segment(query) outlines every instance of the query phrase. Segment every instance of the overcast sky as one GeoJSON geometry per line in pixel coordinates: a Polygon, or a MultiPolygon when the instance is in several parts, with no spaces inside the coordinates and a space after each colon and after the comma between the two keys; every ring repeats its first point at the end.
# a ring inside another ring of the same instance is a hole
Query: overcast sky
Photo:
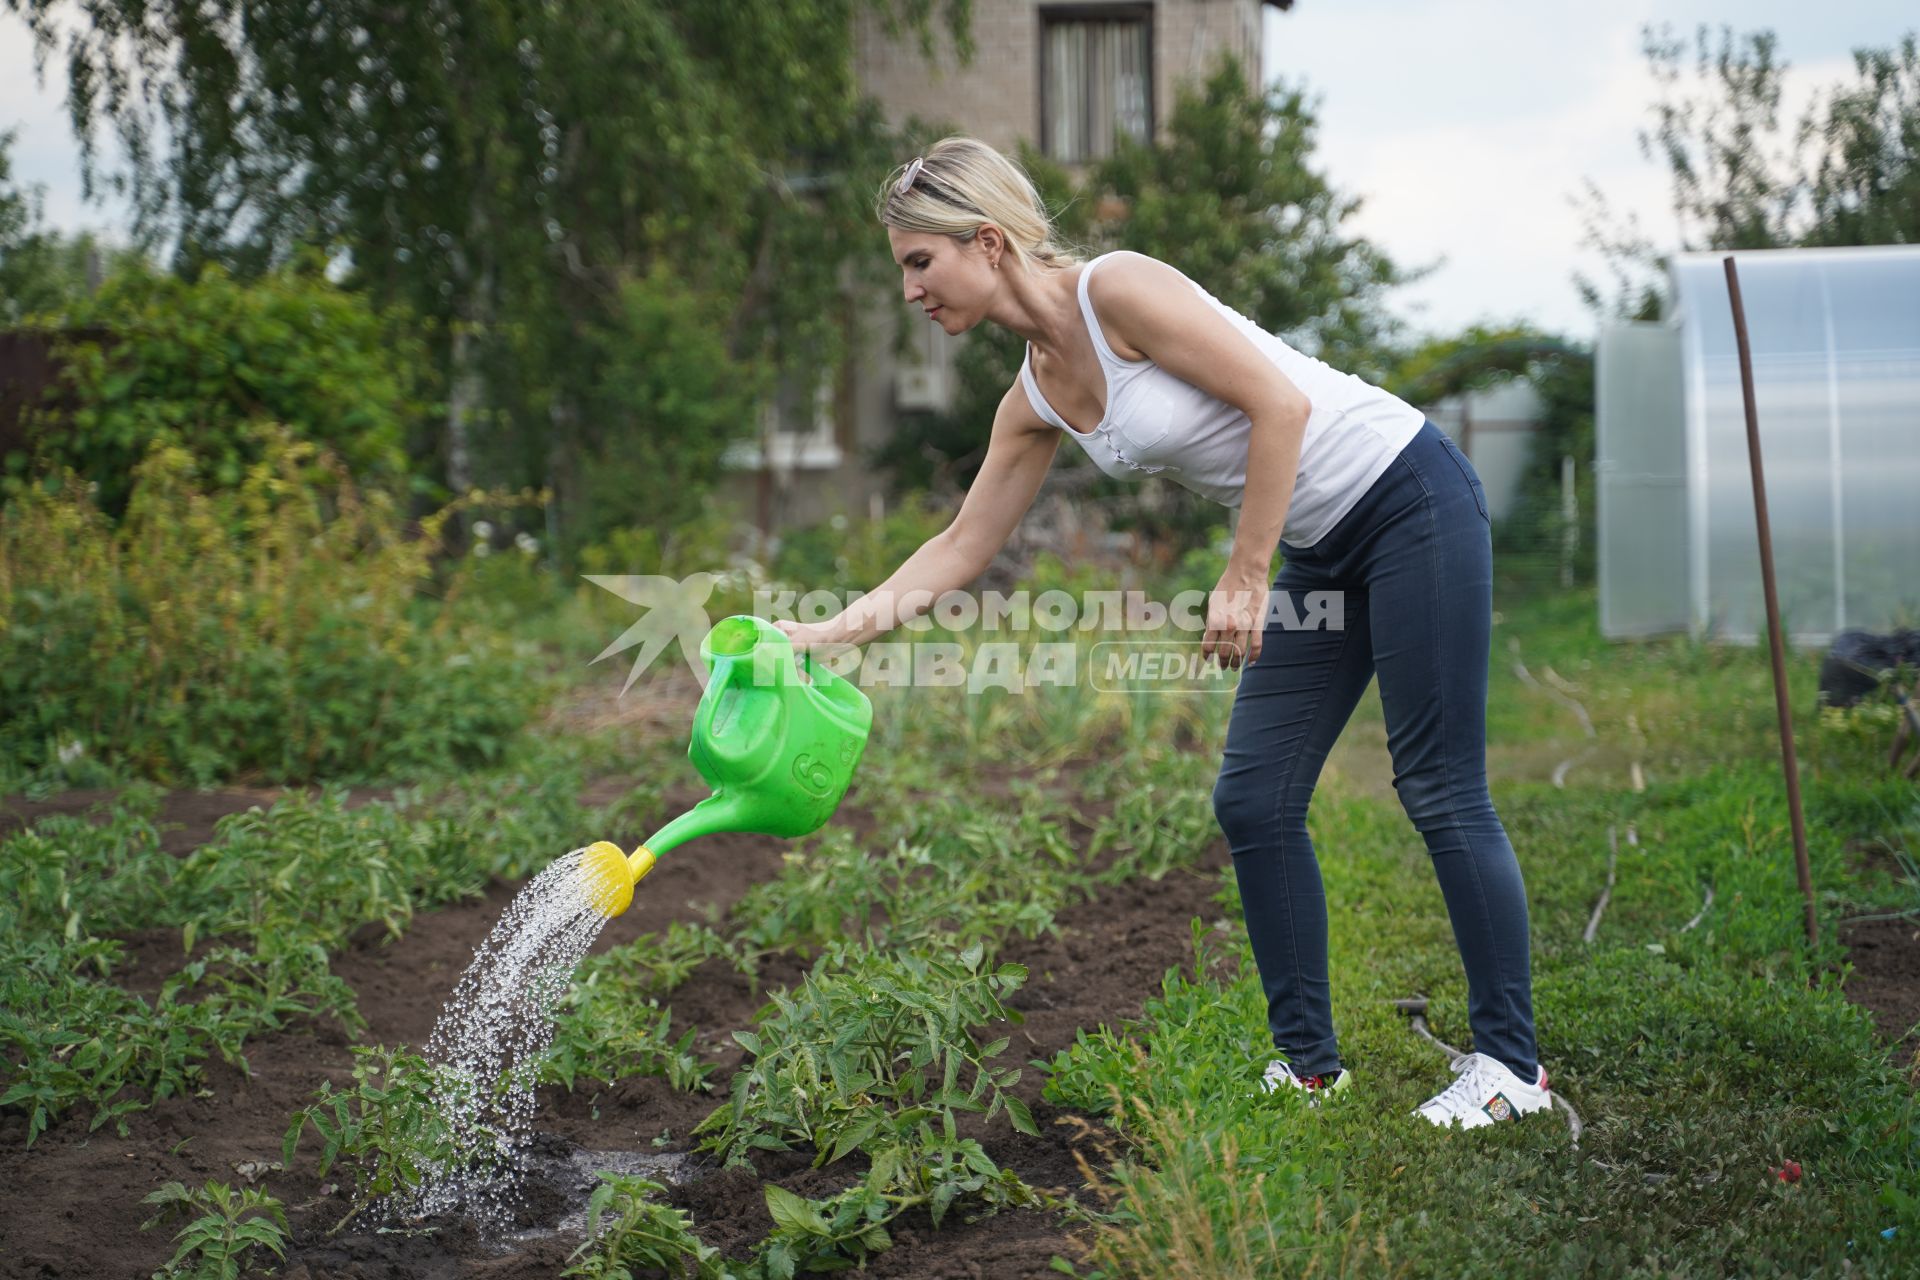
{"type": "MultiPolygon", "coordinates": [[[[1598,275],[1598,259],[1580,250],[1580,218],[1571,201],[1588,177],[1664,241],[1673,238],[1664,173],[1639,156],[1635,135],[1655,94],[1640,50],[1642,25],[1665,22],[1688,34],[1700,23],[1777,31],[1789,72],[1790,120],[1815,86],[1841,79],[1857,46],[1889,46],[1920,22],[1911,0],[1622,0],[1588,5],[1522,0],[1298,0],[1292,12],[1265,12],[1265,63],[1268,74],[1305,86],[1320,98],[1320,163],[1338,189],[1365,198],[1353,225],[1405,265],[1442,264],[1430,277],[1397,293],[1394,307],[1423,330],[1447,332],[1475,321],[1525,320],[1576,337],[1590,336],[1594,325],[1570,282],[1577,268],[1598,275]]],[[[57,62],[44,89],[36,82],[25,24],[0,12],[0,130],[15,129],[15,181],[45,185],[47,221],[60,228],[117,231],[119,210],[83,204],[57,62]]]]}
{"type": "Polygon", "coordinates": [[[1920,23],[1920,6],[1888,0],[1617,0],[1599,5],[1523,0],[1298,0],[1291,12],[1266,11],[1264,59],[1267,75],[1305,86],[1320,98],[1319,161],[1336,187],[1366,201],[1352,225],[1406,265],[1445,263],[1430,277],[1397,293],[1396,308],[1423,329],[1446,333],[1476,321],[1524,320],[1571,336],[1590,337],[1595,325],[1570,282],[1576,269],[1599,278],[1599,256],[1581,251],[1581,218],[1571,201],[1589,178],[1662,244],[1676,240],[1665,172],[1640,156],[1636,136],[1656,95],[1640,45],[1645,24],[1668,24],[1689,37],[1699,24],[1776,32],[1789,71],[1787,120],[1794,123],[1813,89],[1849,76],[1854,48],[1891,46],[1920,23]]]}

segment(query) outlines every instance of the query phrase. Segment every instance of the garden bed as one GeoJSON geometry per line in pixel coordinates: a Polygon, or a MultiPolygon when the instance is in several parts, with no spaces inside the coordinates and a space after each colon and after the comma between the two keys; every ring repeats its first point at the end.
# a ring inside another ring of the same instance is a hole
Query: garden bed
{"type": "MultiPolygon", "coordinates": [[[[67,1115],[27,1147],[24,1116],[13,1110],[0,1117],[0,1183],[35,1193],[8,1197],[0,1232],[8,1242],[0,1277],[146,1276],[171,1254],[167,1230],[138,1230],[152,1211],[141,1199],[165,1181],[246,1183],[251,1175],[288,1205],[291,1230],[285,1275],[310,1277],[554,1277],[580,1237],[556,1228],[581,1206],[582,1192],[535,1178],[516,1242],[492,1245],[460,1225],[426,1237],[351,1228],[328,1239],[346,1204],[299,1160],[293,1173],[275,1169],[288,1120],[323,1082],[350,1083],[350,1036],[333,1021],[262,1036],[245,1047],[251,1075],[215,1061],[198,1096],[170,1098],[127,1117],[127,1138],[107,1126],[89,1135],[83,1115],[67,1115]]],[[[692,1153],[689,1132],[726,1094],[726,1082],[745,1056],[729,1035],[750,1025],[768,990],[798,982],[805,965],[790,956],[773,956],[752,981],[722,961],[708,960],[671,994],[675,1033],[697,1027],[699,1053],[717,1063],[711,1094],[682,1093],[658,1078],[629,1079],[603,1089],[542,1090],[539,1148],[560,1158],[575,1148],[663,1158],[673,1202],[689,1210],[703,1239],[742,1258],[771,1227],[762,1180],[817,1197],[853,1180],[852,1160],[818,1171],[800,1154],[760,1156],[759,1179],[692,1153]]],[[[1071,1044],[1077,1030],[1137,1016],[1165,970],[1191,958],[1189,920],[1216,916],[1222,846],[1204,868],[1123,883],[1061,913],[1057,934],[1008,941],[997,959],[1027,966],[1031,978],[1008,1002],[1025,1013],[1005,1060],[1044,1059],[1071,1044]]],[[[456,979],[513,895],[514,886],[496,882],[482,899],[419,914],[397,941],[365,928],[332,966],[357,995],[367,1043],[422,1045],[456,979]]],[[[937,1233],[923,1214],[897,1223],[893,1248],[872,1260],[869,1273],[882,1276],[1040,1276],[1072,1245],[1058,1215],[1023,1209],[971,1225],[949,1218],[937,1233]]],[[[669,857],[597,945],[600,950],[731,905],[747,890],[778,872],[788,843],[756,837],[716,836],[681,857],[669,857]]],[[[1041,1136],[1016,1134],[1004,1120],[962,1123],[999,1163],[1035,1186],[1082,1193],[1072,1140],[1083,1131],[1040,1099],[1041,1073],[1029,1069],[1012,1092],[1031,1107],[1041,1136]]],[[[208,839],[215,818],[264,797],[229,792],[168,799],[162,815],[187,825],[169,838],[174,845],[208,839]]],[[[129,949],[129,976],[178,960],[177,936],[162,932],[129,949]]],[[[103,797],[87,794],[40,802],[24,816],[79,811],[103,797]]],[[[859,830],[869,819],[854,809],[840,821],[859,830]]]]}

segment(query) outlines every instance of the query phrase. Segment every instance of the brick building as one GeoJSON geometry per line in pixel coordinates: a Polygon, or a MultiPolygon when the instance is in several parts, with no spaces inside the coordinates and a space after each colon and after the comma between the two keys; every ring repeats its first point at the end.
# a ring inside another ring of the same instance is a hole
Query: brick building
{"type": "MultiPolygon", "coordinates": [[[[1291,7],[1291,0],[1155,0],[1151,3],[1047,3],[1034,0],[973,0],[973,59],[962,66],[943,30],[930,63],[914,38],[892,39],[866,10],[856,21],[856,66],[863,85],[880,102],[891,124],[942,121],[1005,150],[1025,141],[1069,166],[1099,159],[1122,131],[1140,137],[1163,129],[1178,86],[1212,72],[1222,55],[1234,54],[1256,85],[1260,80],[1262,10],[1291,7]]],[[[863,461],[894,429],[902,412],[942,409],[950,396],[952,360],[959,343],[929,324],[918,325],[906,355],[896,355],[897,325],[910,317],[896,290],[850,298],[847,313],[854,356],[813,390],[791,389],[767,407],[760,442],[735,449],[732,495],[770,531],[839,513],[876,514],[886,482],[863,461]]],[[[883,232],[874,229],[874,253],[887,251],[883,232]]]]}

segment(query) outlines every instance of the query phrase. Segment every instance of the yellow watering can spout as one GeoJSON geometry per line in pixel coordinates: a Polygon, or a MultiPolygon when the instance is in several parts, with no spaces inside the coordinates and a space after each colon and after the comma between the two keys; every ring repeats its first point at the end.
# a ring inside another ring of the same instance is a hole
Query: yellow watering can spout
{"type": "Polygon", "coordinates": [[[583,852],[581,868],[588,899],[597,910],[609,919],[619,916],[631,905],[634,888],[654,867],[657,858],[644,844],[629,856],[613,843],[603,840],[593,844],[583,852]]]}

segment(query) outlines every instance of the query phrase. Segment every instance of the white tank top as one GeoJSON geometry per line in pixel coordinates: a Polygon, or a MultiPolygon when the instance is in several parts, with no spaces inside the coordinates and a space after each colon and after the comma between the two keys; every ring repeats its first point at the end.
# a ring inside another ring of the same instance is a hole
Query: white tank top
{"type": "MultiPolygon", "coordinates": [[[[1078,281],[1078,300],[1106,381],[1106,415],[1089,434],[1072,429],[1048,404],[1031,370],[1031,348],[1021,367],[1021,379],[1036,413],[1077,441],[1101,471],[1112,477],[1161,473],[1200,495],[1237,510],[1242,504],[1251,423],[1245,412],[1168,373],[1151,360],[1124,360],[1110,349],[1089,297],[1088,282],[1108,253],[1085,264],[1078,281]]],[[[1420,430],[1425,415],[1394,395],[1299,352],[1188,280],[1199,294],[1265,353],[1312,402],[1296,480],[1281,539],[1301,549],[1316,544],[1358,501],[1420,430]]]]}

